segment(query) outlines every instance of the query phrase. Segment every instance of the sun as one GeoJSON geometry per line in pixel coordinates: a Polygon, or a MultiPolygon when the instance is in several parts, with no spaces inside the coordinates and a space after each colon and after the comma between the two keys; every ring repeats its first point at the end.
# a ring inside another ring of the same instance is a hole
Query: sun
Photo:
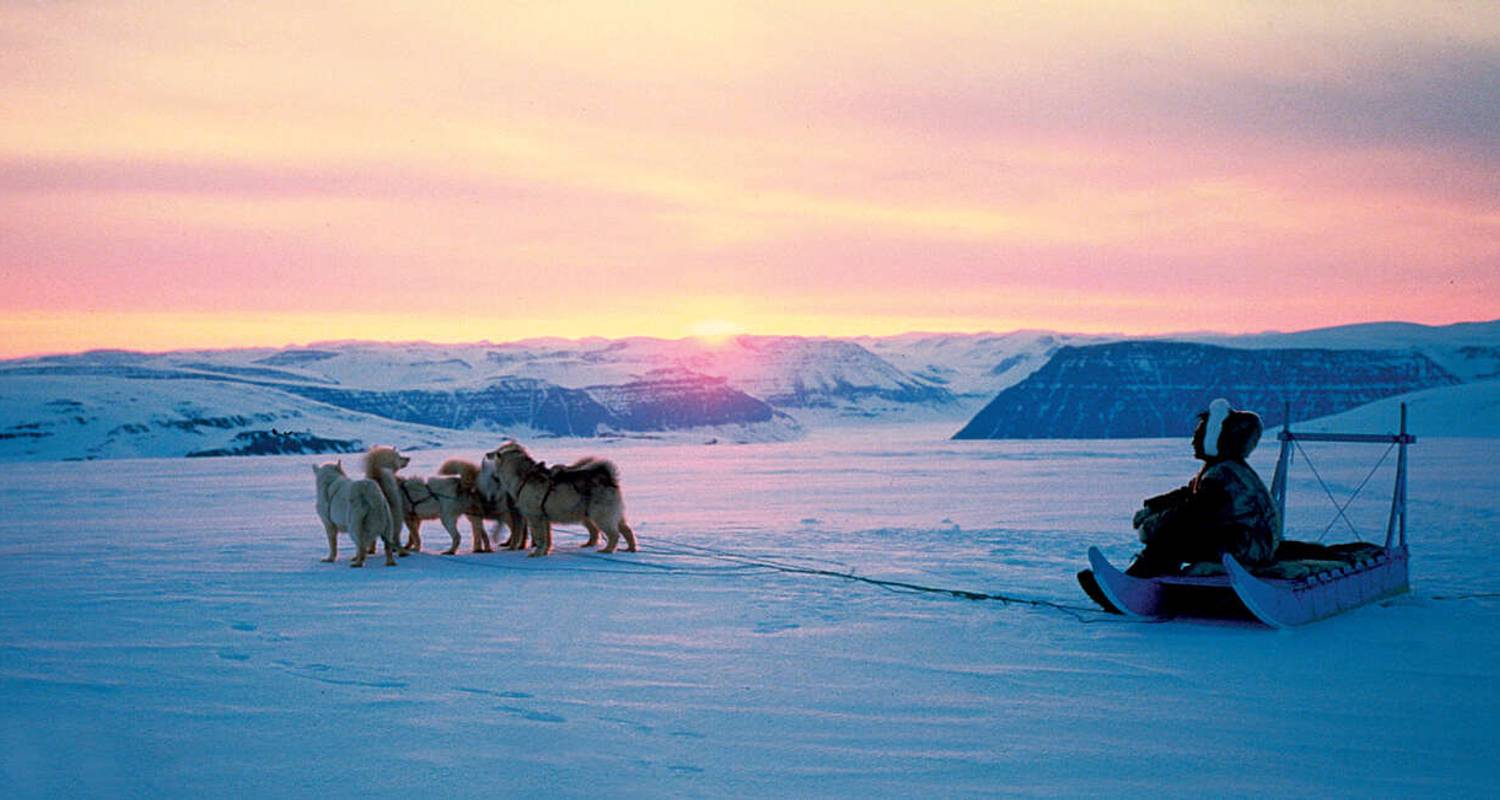
{"type": "Polygon", "coordinates": [[[732,337],[743,332],[743,328],[736,323],[722,319],[704,319],[692,323],[687,328],[689,335],[702,341],[706,344],[717,346],[722,344],[732,337]]]}

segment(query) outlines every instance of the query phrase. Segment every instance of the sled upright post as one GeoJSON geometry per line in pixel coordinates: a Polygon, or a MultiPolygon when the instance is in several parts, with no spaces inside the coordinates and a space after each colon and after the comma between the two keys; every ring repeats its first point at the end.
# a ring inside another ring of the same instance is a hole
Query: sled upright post
{"type": "Polygon", "coordinates": [[[1393,540],[1399,532],[1399,546],[1403,549],[1407,547],[1406,528],[1407,460],[1407,445],[1416,440],[1407,434],[1407,406],[1404,402],[1400,406],[1400,431],[1396,439],[1398,446],[1398,456],[1392,506],[1385,545],[1388,550],[1392,547],[1393,540]]]}
{"type": "Polygon", "coordinates": [[[1282,432],[1278,437],[1280,442],[1278,458],[1273,477],[1270,493],[1277,512],[1277,525],[1281,530],[1277,531],[1279,538],[1284,529],[1285,511],[1285,502],[1287,475],[1292,448],[1290,402],[1284,402],[1282,432]]]}

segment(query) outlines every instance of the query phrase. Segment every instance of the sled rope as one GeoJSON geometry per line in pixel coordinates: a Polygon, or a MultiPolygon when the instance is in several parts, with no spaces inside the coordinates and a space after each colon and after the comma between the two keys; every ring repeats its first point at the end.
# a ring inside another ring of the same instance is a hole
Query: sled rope
{"type": "Polygon", "coordinates": [[[1099,609],[1007,594],[978,592],[962,589],[930,586],[908,582],[862,576],[854,572],[787,564],[738,553],[679,543],[679,547],[685,547],[698,552],[676,552],[655,548],[662,553],[713,558],[758,567],[783,573],[837,578],[872,585],[895,592],[937,594],[970,601],[996,601],[1005,606],[1012,605],[1055,610],[1066,614],[1083,624],[1099,620],[1084,617],[1083,614],[1108,614],[1099,609]]]}
{"type": "Polygon", "coordinates": [[[757,569],[752,566],[710,567],[696,568],[654,564],[643,562],[613,562],[625,568],[606,568],[573,566],[547,569],[521,564],[510,564],[497,561],[481,561],[436,555],[425,552],[415,552],[410,555],[436,559],[440,563],[456,564],[465,566],[521,572],[539,572],[546,571],[615,574],[657,574],[662,573],[688,575],[705,575],[741,574],[757,569]]]}
{"type": "MultiPolygon", "coordinates": [[[[584,557],[608,562],[617,566],[610,568],[571,566],[554,570],[580,573],[651,574],[711,576],[746,575],[771,572],[838,578],[846,581],[868,584],[896,593],[932,594],[965,600],[997,602],[1006,607],[1015,606],[1059,611],[1082,624],[1105,622],[1147,624],[1157,624],[1161,620],[1141,620],[1125,619],[1100,609],[1017,595],[979,592],[863,576],[853,572],[783,563],[744,554],[681,543],[677,543],[683,550],[652,547],[653,554],[674,555],[695,558],[707,558],[730,562],[735,566],[694,568],[673,565],[620,561],[605,554],[581,553],[584,557]]],[[[442,563],[516,571],[543,571],[538,568],[506,563],[452,558],[415,553],[437,559],[442,563]]]]}
{"type": "Polygon", "coordinates": [[[1500,599],[1500,592],[1483,592],[1479,593],[1471,593],[1455,595],[1435,595],[1430,598],[1436,601],[1457,601],[1491,599],[1500,599]]]}
{"type": "Polygon", "coordinates": [[[1336,514],[1316,540],[1321,543],[1337,521],[1342,518],[1347,526],[1358,541],[1364,541],[1355,527],[1345,514],[1345,510],[1352,504],[1379,469],[1396,445],[1393,441],[1371,470],[1342,505],[1337,500],[1299,441],[1292,440],[1297,450],[1318,481],[1327,496],[1336,509],[1336,514]]]}

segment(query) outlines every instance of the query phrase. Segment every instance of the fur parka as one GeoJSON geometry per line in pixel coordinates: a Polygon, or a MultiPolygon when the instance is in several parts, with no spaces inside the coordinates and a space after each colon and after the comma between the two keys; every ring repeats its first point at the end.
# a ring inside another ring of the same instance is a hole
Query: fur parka
{"type": "Polygon", "coordinates": [[[1194,454],[1205,463],[1196,477],[1187,485],[1166,494],[1148,499],[1135,519],[1153,562],[1215,560],[1226,552],[1249,566],[1271,563],[1282,536],[1279,518],[1266,486],[1246,460],[1261,439],[1262,425],[1259,415],[1245,411],[1228,411],[1216,426],[1210,423],[1210,412],[1201,412],[1193,440],[1194,454]],[[1205,438],[1211,428],[1219,429],[1212,456],[1206,452],[1205,438]]]}

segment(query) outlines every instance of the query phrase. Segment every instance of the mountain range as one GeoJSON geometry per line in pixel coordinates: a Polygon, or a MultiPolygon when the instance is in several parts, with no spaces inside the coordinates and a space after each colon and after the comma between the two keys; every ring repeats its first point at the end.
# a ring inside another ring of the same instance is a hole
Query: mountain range
{"type": "Polygon", "coordinates": [[[1235,336],[1208,333],[1146,338],[1023,331],[1004,334],[918,334],[840,339],[745,335],[717,342],[694,339],[536,339],[502,343],[446,344],[331,341],[305,346],[145,353],[111,350],[0,361],[0,459],[97,458],[354,451],[377,441],[412,448],[489,444],[505,436],[663,437],[735,442],[787,440],[824,427],[919,422],[950,425],[963,438],[1177,436],[1208,399],[1221,394],[1279,424],[1282,403],[1292,403],[1295,420],[1310,420],[1413,394],[1445,427],[1428,435],[1500,435],[1489,387],[1500,377],[1500,321],[1436,327],[1397,323],[1235,336]]]}

